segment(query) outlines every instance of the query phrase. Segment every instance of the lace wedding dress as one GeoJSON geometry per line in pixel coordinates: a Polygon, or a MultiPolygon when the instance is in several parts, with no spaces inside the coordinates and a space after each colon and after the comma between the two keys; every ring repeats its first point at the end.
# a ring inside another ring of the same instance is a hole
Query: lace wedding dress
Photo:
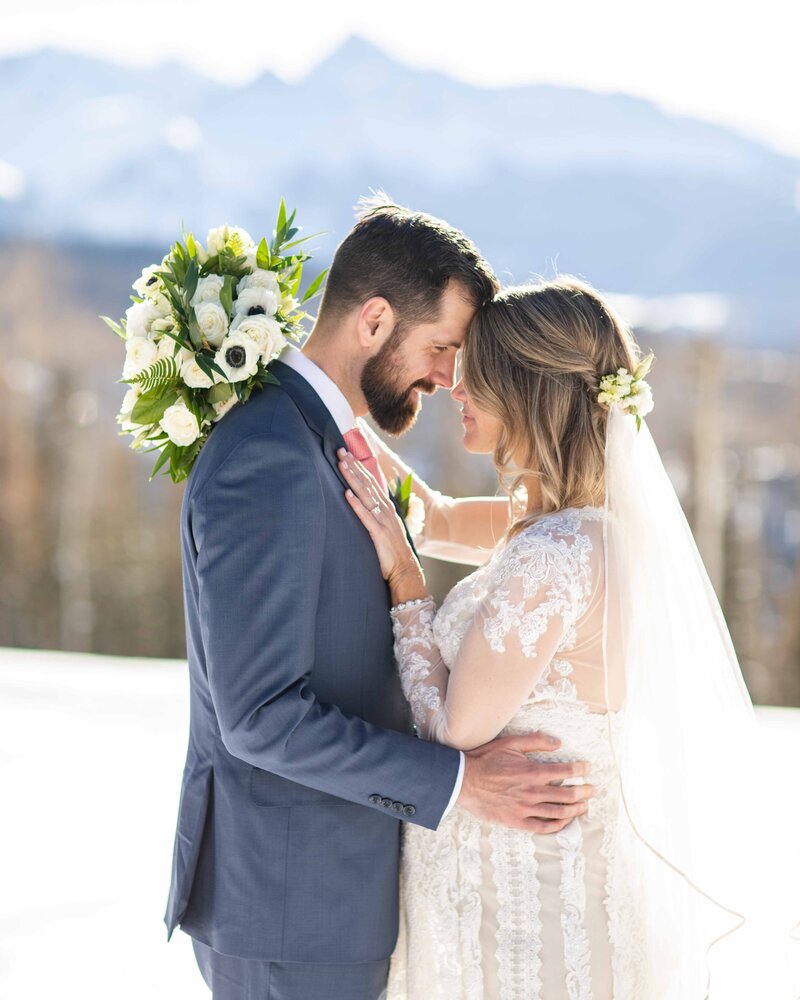
{"type": "Polygon", "coordinates": [[[621,694],[606,691],[603,664],[603,508],[587,507],[547,515],[495,549],[489,561],[455,586],[437,611],[431,598],[392,610],[398,668],[420,735],[466,749],[482,744],[496,736],[542,731],[562,740],[558,752],[530,756],[549,761],[589,760],[596,793],[585,813],[556,835],[541,835],[483,823],[456,804],[435,832],[407,824],[403,829],[400,932],[390,971],[387,1000],[634,1000],[637,996],[639,923],[631,879],[620,877],[621,866],[615,863],[621,798],[608,730],[622,726],[621,704],[621,694]]]}

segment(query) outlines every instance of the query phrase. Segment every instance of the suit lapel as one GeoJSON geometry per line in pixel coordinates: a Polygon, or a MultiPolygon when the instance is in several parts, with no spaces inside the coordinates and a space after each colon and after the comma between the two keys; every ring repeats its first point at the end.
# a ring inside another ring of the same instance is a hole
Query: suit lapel
{"type": "Polygon", "coordinates": [[[345,442],[334,419],[322,400],[312,386],[296,371],[278,360],[273,360],[268,368],[279,381],[280,386],[294,401],[307,424],[322,440],[323,454],[344,487],[348,485],[340,471],[336,453],[339,448],[345,447],[345,442]]]}

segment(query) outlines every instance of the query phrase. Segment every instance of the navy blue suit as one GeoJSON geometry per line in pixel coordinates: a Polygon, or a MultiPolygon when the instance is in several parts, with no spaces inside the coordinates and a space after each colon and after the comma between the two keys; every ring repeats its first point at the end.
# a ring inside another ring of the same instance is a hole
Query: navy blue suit
{"type": "Polygon", "coordinates": [[[184,593],[191,695],[191,719],[166,920],[170,936],[176,924],[214,952],[267,963],[366,964],[386,961],[397,936],[399,819],[436,829],[454,788],[460,760],[457,750],[415,738],[394,666],[389,594],[370,537],[348,506],[335,452],[345,443],[327,408],[302,376],[277,360],[271,367],[281,385],[268,386],[229,413],[214,428],[187,482],[181,517],[184,593]]]}

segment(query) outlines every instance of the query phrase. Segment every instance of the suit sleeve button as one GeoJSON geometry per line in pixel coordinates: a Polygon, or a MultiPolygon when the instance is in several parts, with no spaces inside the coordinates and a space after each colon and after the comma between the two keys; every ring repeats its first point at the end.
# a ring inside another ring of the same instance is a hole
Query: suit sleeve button
{"type": "Polygon", "coordinates": [[[398,801],[393,801],[391,805],[391,810],[399,813],[403,811],[404,807],[402,803],[398,801]]]}
{"type": "Polygon", "coordinates": [[[414,805],[408,804],[403,807],[402,811],[404,815],[410,817],[415,815],[416,809],[414,805]]]}
{"type": "Polygon", "coordinates": [[[381,804],[381,796],[378,794],[373,794],[369,796],[369,802],[373,805],[377,805],[381,804]]]}
{"type": "Polygon", "coordinates": [[[392,804],[392,800],[387,797],[381,798],[380,804],[385,808],[391,808],[392,804]]]}

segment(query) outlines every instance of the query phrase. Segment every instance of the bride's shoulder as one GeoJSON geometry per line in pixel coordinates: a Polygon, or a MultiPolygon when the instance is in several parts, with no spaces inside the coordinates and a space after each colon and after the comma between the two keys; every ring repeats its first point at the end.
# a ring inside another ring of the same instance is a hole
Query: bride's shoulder
{"type": "Polygon", "coordinates": [[[576,562],[585,563],[602,554],[604,509],[600,507],[565,508],[564,509],[542,515],[513,535],[497,554],[497,568],[507,568],[527,562],[544,560],[574,568],[576,562]]]}

